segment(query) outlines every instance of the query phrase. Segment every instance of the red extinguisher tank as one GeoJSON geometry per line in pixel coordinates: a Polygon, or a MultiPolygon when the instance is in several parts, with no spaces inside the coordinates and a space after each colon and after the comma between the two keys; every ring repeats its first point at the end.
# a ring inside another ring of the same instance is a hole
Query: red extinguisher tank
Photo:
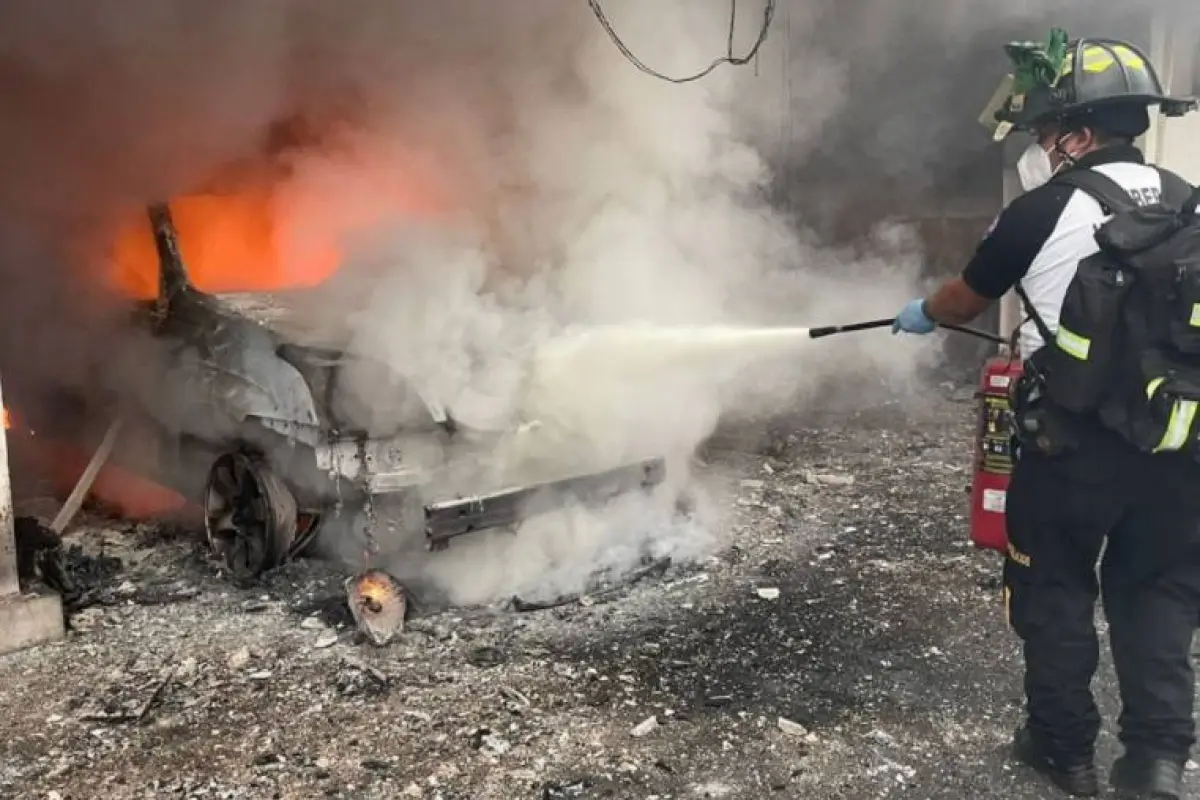
{"type": "Polygon", "coordinates": [[[1008,488],[1013,465],[1013,434],[1010,393],[1022,373],[1022,361],[1001,355],[988,360],[982,369],[978,405],[974,468],[971,492],[970,537],[976,547],[1006,552],[1007,547],[1005,508],[1008,488]]]}

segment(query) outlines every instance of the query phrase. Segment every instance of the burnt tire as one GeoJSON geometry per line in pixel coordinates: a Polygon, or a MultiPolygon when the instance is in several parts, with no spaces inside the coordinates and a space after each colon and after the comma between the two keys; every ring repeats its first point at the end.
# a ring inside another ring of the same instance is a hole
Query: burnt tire
{"type": "Polygon", "coordinates": [[[295,498],[284,482],[264,461],[243,453],[228,453],[219,457],[210,469],[204,495],[205,527],[209,546],[226,567],[235,581],[246,582],[285,562],[292,554],[297,531],[297,506],[295,498]]]}

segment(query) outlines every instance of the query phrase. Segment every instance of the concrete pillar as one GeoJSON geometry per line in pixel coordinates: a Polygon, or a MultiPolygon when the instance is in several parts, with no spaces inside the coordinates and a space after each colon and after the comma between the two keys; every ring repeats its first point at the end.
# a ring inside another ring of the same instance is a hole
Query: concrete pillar
{"type": "MultiPolygon", "coordinates": [[[[1153,20],[1150,37],[1149,54],[1158,71],[1167,93],[1176,96],[1194,96],[1200,88],[1196,84],[1198,69],[1196,60],[1200,55],[1200,26],[1196,21],[1160,12],[1153,20]]],[[[1178,173],[1193,183],[1200,181],[1200,112],[1194,112],[1181,118],[1168,118],[1153,114],[1151,126],[1140,143],[1148,160],[1178,173]]]]}
{"type": "MultiPolygon", "coordinates": [[[[1157,71],[1167,93],[1172,92],[1172,74],[1174,70],[1172,39],[1166,14],[1159,13],[1152,19],[1148,54],[1157,71]]],[[[1161,161],[1165,129],[1163,116],[1151,113],[1151,125],[1139,143],[1149,161],[1156,163],[1161,161]]]]}
{"type": "MultiPolygon", "coordinates": [[[[1001,299],[997,334],[1008,339],[1020,324],[1024,316],[1020,301],[1015,292],[1010,291],[1001,299]]],[[[1023,192],[1015,167],[1005,166],[1002,175],[1002,201],[1005,208],[1023,192]]],[[[1001,351],[1006,351],[1008,346],[1000,346],[1001,351]]]]}
{"type": "MultiPolygon", "coordinates": [[[[7,451],[7,431],[4,425],[0,425],[0,598],[14,595],[19,591],[12,509],[12,501],[9,465],[7,451]]],[[[0,388],[0,408],[3,408],[3,394],[0,388]]]]}
{"type": "MultiPolygon", "coordinates": [[[[0,425],[0,655],[62,638],[65,634],[61,599],[55,594],[38,595],[21,593],[18,580],[10,474],[7,450],[7,431],[0,425]]],[[[3,407],[3,395],[0,389],[0,407],[3,407]]]]}

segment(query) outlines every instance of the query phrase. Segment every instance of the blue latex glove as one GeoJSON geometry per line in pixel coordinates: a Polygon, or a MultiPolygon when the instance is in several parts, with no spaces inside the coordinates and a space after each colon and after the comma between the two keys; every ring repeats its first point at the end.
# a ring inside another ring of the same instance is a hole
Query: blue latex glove
{"type": "Polygon", "coordinates": [[[936,328],[936,322],[926,314],[924,306],[925,302],[922,297],[911,301],[901,310],[893,323],[892,329],[894,334],[902,331],[915,334],[928,334],[936,328]]]}

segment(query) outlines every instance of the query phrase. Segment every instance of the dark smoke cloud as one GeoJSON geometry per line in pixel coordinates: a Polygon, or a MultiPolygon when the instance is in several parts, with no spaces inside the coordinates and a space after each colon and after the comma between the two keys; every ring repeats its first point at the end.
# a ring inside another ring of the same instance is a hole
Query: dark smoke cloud
{"type": "MultiPolygon", "coordinates": [[[[102,0],[62,3],[10,0],[0,10],[0,168],[0,207],[11,221],[53,229],[194,186],[230,160],[252,156],[269,137],[271,123],[298,112],[318,120],[385,120],[419,148],[435,143],[472,159],[471,179],[490,188],[504,180],[502,162],[515,127],[512,76],[561,83],[555,91],[568,98],[578,77],[560,69],[569,53],[598,34],[584,3],[523,2],[517,7],[480,0],[428,3],[364,0],[335,4],[314,0],[213,3],[190,0],[102,0]],[[539,63],[551,74],[536,77],[539,63]]],[[[772,118],[752,132],[793,187],[788,194],[797,206],[813,206],[796,187],[821,184],[820,201],[828,206],[832,188],[898,182],[910,194],[923,192],[945,175],[962,176],[989,148],[971,121],[1005,64],[998,44],[1013,36],[1040,35],[1051,20],[1082,30],[1122,35],[1142,32],[1147,11],[1175,6],[1196,17],[1195,5],[1173,0],[1104,4],[1072,0],[1004,5],[978,0],[932,0],[915,6],[870,0],[782,0],[758,75],[744,84],[768,85],[781,67],[779,92],[748,91],[750,120],[772,118]]],[[[663,13],[647,36],[626,29],[651,64],[688,70],[693,49],[674,59],[668,40],[722,19],[724,3],[711,3],[691,21],[663,13]]],[[[740,39],[750,38],[759,10],[743,3],[740,39]]],[[[604,69],[633,69],[614,56],[601,64],[604,69]]]]}
{"type": "Polygon", "coordinates": [[[782,3],[779,28],[792,31],[783,57],[787,65],[780,102],[793,120],[764,142],[787,185],[781,193],[814,224],[828,215],[831,207],[848,214],[847,206],[862,206],[867,214],[894,213],[895,207],[929,206],[941,199],[942,211],[958,211],[977,197],[998,203],[999,153],[975,119],[1009,65],[1000,45],[1012,40],[1045,38],[1051,25],[1064,26],[1070,34],[1128,38],[1148,48],[1152,15],[1169,11],[1175,24],[1200,24],[1200,7],[1180,0],[1142,0],[1113,4],[1076,0],[1047,0],[1019,3],[995,3],[988,0],[931,0],[917,4],[889,3],[879,0],[818,1],[782,3]],[[812,75],[821,76],[833,72],[844,100],[834,111],[819,94],[814,104],[812,75]],[[884,198],[882,206],[873,205],[872,199],[884,198]]]}
{"type": "MultiPolygon", "coordinates": [[[[188,0],[101,0],[52,4],[31,0],[8,0],[0,11],[0,166],[4,172],[0,202],[9,212],[92,213],[103,203],[139,201],[195,184],[221,163],[249,154],[265,140],[271,122],[298,110],[319,117],[405,115],[408,129],[434,140],[473,119],[502,129],[509,86],[502,83],[519,59],[552,66],[594,32],[584,4],[522,3],[520,9],[479,0],[433,3],[368,0],[334,4],[312,0],[211,3],[188,0]],[[425,110],[449,108],[457,111],[433,124],[425,110]]],[[[904,179],[918,192],[934,183],[932,167],[953,172],[987,147],[967,124],[1005,66],[999,44],[1010,37],[1041,34],[1049,22],[1062,22],[1074,30],[1143,37],[1147,12],[1172,7],[1196,17],[1195,5],[1172,0],[1109,4],[1069,0],[998,4],[982,0],[933,0],[915,6],[870,0],[783,0],[767,50],[786,51],[785,83],[776,98],[750,93],[754,101],[779,100],[791,117],[757,132],[794,180],[904,179]]],[[[651,64],[672,61],[662,35],[671,36],[665,17],[661,29],[638,43],[651,64]]],[[[758,10],[746,7],[739,20],[748,38],[758,10]]],[[[720,17],[722,2],[705,9],[720,17]]]]}

